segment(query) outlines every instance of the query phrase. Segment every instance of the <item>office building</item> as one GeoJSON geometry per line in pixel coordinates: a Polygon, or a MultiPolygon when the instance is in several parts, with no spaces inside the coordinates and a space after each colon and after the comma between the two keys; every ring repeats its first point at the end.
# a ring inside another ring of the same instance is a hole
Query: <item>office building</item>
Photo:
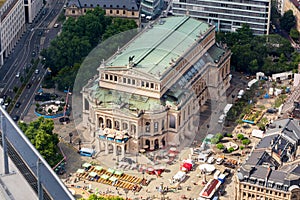
{"type": "Polygon", "coordinates": [[[176,15],[184,15],[188,12],[190,16],[203,20],[207,22],[216,26],[217,31],[228,31],[230,32],[235,31],[243,25],[241,24],[248,24],[253,31],[254,35],[260,35],[269,34],[269,30],[271,10],[271,0],[212,0],[200,0],[196,1],[192,0],[173,0],[173,13],[176,15]]]}
{"type": "Polygon", "coordinates": [[[163,6],[164,1],[162,0],[142,0],[141,3],[141,13],[152,18],[156,17],[157,16],[162,12],[163,6]]]}
{"type": "Polygon", "coordinates": [[[223,45],[215,43],[215,27],[187,16],[163,18],[151,24],[109,59],[101,64],[97,78],[87,84],[82,90],[83,98],[83,124],[91,135],[99,137],[100,150],[116,155],[128,153],[137,153],[142,149],[144,151],[160,149],[171,145],[180,146],[193,139],[198,128],[199,118],[199,107],[209,99],[213,99],[225,93],[230,84],[230,62],[231,52],[223,45]]]}
{"type": "Polygon", "coordinates": [[[33,22],[35,18],[38,14],[42,8],[43,6],[43,1],[41,0],[24,0],[25,12],[25,16],[26,22],[31,23],[33,22]]]}
{"type": "Polygon", "coordinates": [[[9,56],[18,41],[24,32],[25,30],[25,25],[24,4],[24,0],[1,0],[0,3],[0,66],[4,64],[4,58],[9,56]]]}

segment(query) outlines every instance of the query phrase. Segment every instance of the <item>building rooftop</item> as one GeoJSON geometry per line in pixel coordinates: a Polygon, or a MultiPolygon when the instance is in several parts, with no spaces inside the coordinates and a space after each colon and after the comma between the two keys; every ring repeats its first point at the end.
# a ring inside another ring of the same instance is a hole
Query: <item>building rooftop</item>
{"type": "MultiPolygon", "coordinates": [[[[117,8],[137,11],[139,9],[135,0],[124,0],[120,1],[110,0],[70,0],[67,2],[67,6],[73,6],[73,5],[79,8],[91,8],[99,6],[99,7],[104,8],[104,7],[111,8],[117,8]]],[[[1,3],[1,0],[0,1],[1,3]]]]}
{"type": "Polygon", "coordinates": [[[241,181],[245,181],[254,184],[265,185],[276,189],[287,190],[296,184],[300,184],[300,168],[299,164],[300,162],[298,152],[300,137],[300,127],[299,120],[291,119],[282,119],[274,122],[269,127],[264,138],[260,141],[241,167],[238,176],[241,181]]]}
{"type": "MultiPolygon", "coordinates": [[[[120,67],[129,65],[129,57],[133,57],[134,68],[143,72],[157,76],[164,73],[178,58],[184,55],[186,51],[190,49],[197,39],[209,29],[209,24],[186,16],[176,17],[164,18],[152,25],[142,34],[141,34],[120,52],[117,56],[106,63],[107,66],[115,66],[120,67]]],[[[214,53],[218,54],[215,50],[210,50],[214,53]]]]}
{"type": "MultiPolygon", "coordinates": [[[[25,179],[11,160],[9,157],[9,174],[5,175],[3,175],[4,169],[3,163],[1,162],[0,169],[1,176],[0,177],[0,199],[23,199],[25,195],[27,199],[38,199],[38,198],[36,194],[33,190],[30,185],[25,179]],[[8,195],[11,198],[7,198],[8,195]]],[[[3,155],[2,146],[0,149],[0,157],[1,161],[3,161],[3,155]]]]}

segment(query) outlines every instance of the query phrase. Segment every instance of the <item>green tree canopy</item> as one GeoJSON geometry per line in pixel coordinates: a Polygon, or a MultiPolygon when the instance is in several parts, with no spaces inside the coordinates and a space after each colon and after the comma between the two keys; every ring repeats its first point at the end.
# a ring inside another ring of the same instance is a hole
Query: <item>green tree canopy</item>
{"type": "Polygon", "coordinates": [[[295,16],[293,15],[293,11],[291,10],[289,10],[284,13],[284,14],[280,19],[280,25],[285,31],[290,32],[291,28],[295,26],[296,22],[295,16]]]}
{"type": "Polygon", "coordinates": [[[49,164],[50,166],[54,166],[63,158],[61,154],[59,152],[57,147],[58,141],[59,143],[58,135],[53,133],[54,125],[54,124],[53,120],[40,117],[38,119],[27,124],[24,122],[19,122],[19,126],[22,131],[23,131],[30,141],[49,164]]]}
{"type": "MultiPolygon", "coordinates": [[[[73,87],[77,72],[79,69],[82,62],[92,49],[96,47],[99,43],[115,34],[128,30],[138,28],[134,20],[128,19],[113,18],[105,16],[105,11],[104,11],[98,7],[93,10],[88,11],[84,16],[80,16],[76,21],[74,18],[69,18],[65,22],[61,34],[52,41],[49,48],[42,51],[41,55],[46,58],[45,62],[45,66],[51,68],[51,75],[47,76],[43,84],[44,86],[53,87],[53,81],[57,83],[59,90],[63,90],[67,87],[73,87]]],[[[133,35],[128,34],[127,37],[132,37],[133,35]]],[[[87,80],[91,78],[90,76],[87,80]]]]}

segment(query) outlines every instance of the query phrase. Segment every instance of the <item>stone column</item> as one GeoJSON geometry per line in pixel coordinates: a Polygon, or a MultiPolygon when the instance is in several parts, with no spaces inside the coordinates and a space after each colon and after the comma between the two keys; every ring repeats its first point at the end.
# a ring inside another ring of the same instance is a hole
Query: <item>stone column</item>
{"type": "Polygon", "coordinates": [[[121,157],[124,158],[125,156],[125,145],[124,143],[121,147],[121,157]]]}
{"type": "Polygon", "coordinates": [[[105,153],[107,156],[108,152],[108,142],[106,141],[104,142],[105,146],[105,153]]]}

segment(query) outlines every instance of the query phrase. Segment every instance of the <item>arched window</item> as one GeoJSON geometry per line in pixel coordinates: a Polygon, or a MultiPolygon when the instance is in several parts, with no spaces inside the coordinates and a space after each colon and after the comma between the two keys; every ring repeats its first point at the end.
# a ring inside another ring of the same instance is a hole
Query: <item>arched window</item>
{"type": "Polygon", "coordinates": [[[127,130],[128,128],[128,124],[125,122],[123,122],[122,125],[123,130],[127,130]]]}
{"type": "Polygon", "coordinates": [[[136,125],[132,124],[131,127],[130,131],[134,134],[136,133],[136,125]]]}
{"type": "Polygon", "coordinates": [[[115,121],[115,129],[118,130],[120,129],[120,125],[119,121],[115,121]]]}
{"type": "Polygon", "coordinates": [[[106,127],[108,128],[112,128],[112,121],[109,119],[107,119],[106,122],[106,127]]]}

